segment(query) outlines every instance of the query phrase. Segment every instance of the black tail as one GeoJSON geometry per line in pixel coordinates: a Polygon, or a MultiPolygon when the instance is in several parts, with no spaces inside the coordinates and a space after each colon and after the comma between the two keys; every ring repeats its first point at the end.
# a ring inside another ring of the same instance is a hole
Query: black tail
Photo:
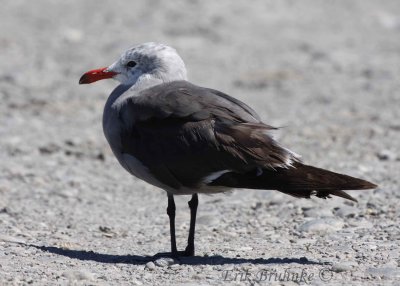
{"type": "Polygon", "coordinates": [[[333,195],[348,199],[357,202],[357,200],[342,190],[375,189],[377,185],[364,180],[299,163],[295,163],[293,167],[286,169],[281,168],[276,170],[271,170],[263,169],[261,174],[256,174],[255,172],[243,174],[235,173],[226,173],[210,184],[216,186],[223,186],[235,188],[262,189],[276,190],[297,197],[310,198],[311,194],[321,198],[328,198],[333,195]]]}

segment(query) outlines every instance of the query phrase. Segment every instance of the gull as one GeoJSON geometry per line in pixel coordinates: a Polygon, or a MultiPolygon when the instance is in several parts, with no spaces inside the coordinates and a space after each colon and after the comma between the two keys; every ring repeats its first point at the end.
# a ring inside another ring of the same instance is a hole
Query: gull
{"type": "Polygon", "coordinates": [[[211,194],[229,191],[233,189],[251,189],[274,190],[300,198],[309,198],[313,195],[322,198],[329,198],[333,195],[354,201],[357,200],[343,190],[374,189],[376,185],[367,181],[304,164],[299,155],[278,143],[270,134],[276,128],[262,122],[259,115],[246,104],[220,91],[195,85],[188,81],[185,64],[174,48],[166,45],[151,42],[138,45],[124,52],[117,61],[107,67],[88,71],[80,79],[79,84],[88,84],[99,80],[113,78],[121,83],[110,94],[105,105],[103,116],[103,128],[105,136],[115,156],[123,168],[134,176],[166,191],[168,200],[167,213],[169,217],[171,250],[170,255],[174,257],[195,255],[195,226],[198,203],[198,193],[211,194]],[[190,210],[190,226],[187,246],[184,251],[177,251],[175,233],[175,195],[192,195],[188,203],[190,210]]]}

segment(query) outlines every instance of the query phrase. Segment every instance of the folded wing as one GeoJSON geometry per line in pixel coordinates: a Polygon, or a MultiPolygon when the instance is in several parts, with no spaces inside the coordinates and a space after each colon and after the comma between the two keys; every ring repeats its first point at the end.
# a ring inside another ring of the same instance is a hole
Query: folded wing
{"type": "Polygon", "coordinates": [[[181,81],[157,86],[146,90],[136,97],[128,97],[124,102],[120,102],[120,119],[123,123],[121,134],[122,151],[133,156],[144,164],[156,178],[169,187],[178,189],[182,186],[196,188],[217,178],[213,178],[212,174],[240,173],[257,172],[262,169],[288,168],[298,159],[293,153],[279,145],[269,134],[274,128],[261,122],[258,115],[249,107],[240,101],[220,92],[210,89],[198,87],[187,82],[181,81]]]}

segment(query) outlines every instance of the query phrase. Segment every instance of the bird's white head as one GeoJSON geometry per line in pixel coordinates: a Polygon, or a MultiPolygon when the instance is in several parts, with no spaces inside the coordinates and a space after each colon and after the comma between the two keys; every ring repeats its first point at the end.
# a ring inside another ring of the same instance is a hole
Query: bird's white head
{"type": "Polygon", "coordinates": [[[110,78],[116,79],[124,85],[128,85],[134,87],[148,87],[152,85],[179,80],[187,80],[187,72],[183,61],[174,48],[161,44],[151,42],[136,46],[124,52],[117,61],[107,67],[93,70],[86,72],[81,78],[79,84],[88,84],[100,80],[110,78]]]}

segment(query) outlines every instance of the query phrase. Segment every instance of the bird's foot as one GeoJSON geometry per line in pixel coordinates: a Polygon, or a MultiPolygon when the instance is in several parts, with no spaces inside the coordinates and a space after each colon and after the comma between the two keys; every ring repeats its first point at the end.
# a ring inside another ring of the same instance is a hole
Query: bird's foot
{"type": "Polygon", "coordinates": [[[185,254],[184,256],[188,257],[196,255],[195,254],[195,250],[194,245],[187,245],[187,247],[186,247],[184,252],[185,254]]]}
{"type": "Polygon", "coordinates": [[[185,251],[167,252],[163,252],[155,254],[154,257],[158,258],[159,257],[177,258],[182,257],[187,257],[194,256],[194,249],[188,249],[188,246],[185,250],[185,251]]]}

